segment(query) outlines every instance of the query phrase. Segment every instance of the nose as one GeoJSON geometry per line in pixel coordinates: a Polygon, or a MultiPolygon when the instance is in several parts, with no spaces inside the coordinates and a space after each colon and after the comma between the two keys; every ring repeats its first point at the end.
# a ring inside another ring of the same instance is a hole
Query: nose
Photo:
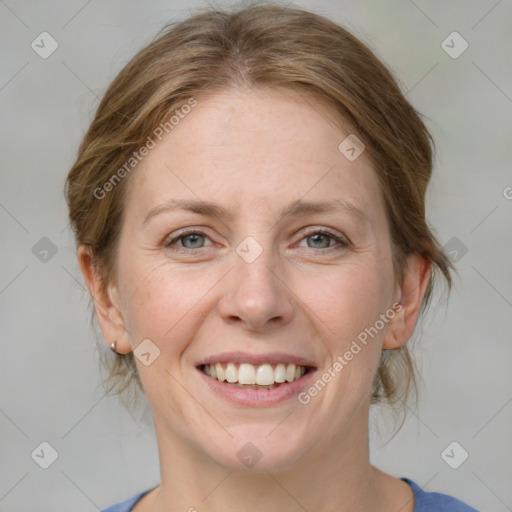
{"type": "Polygon", "coordinates": [[[277,261],[278,256],[265,249],[256,260],[250,262],[237,254],[234,255],[234,267],[225,280],[224,285],[223,296],[219,303],[220,313],[224,320],[231,323],[242,323],[247,330],[264,332],[277,326],[289,323],[293,317],[294,309],[293,292],[286,280],[286,273],[279,261],[277,261]]]}

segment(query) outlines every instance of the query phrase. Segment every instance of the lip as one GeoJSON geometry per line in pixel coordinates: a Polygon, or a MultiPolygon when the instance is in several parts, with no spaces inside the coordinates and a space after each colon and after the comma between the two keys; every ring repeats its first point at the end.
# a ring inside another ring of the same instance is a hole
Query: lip
{"type": "Polygon", "coordinates": [[[292,363],[298,366],[303,366],[307,367],[311,370],[315,370],[317,368],[313,362],[302,357],[280,352],[276,352],[261,354],[253,354],[238,352],[225,352],[219,354],[210,356],[202,360],[196,364],[196,368],[200,368],[200,365],[220,363],[227,363],[231,362],[237,364],[247,363],[255,365],[270,364],[272,365],[282,363],[288,364],[292,363]]]}
{"type": "Polygon", "coordinates": [[[228,401],[237,405],[253,407],[267,407],[277,405],[298,395],[304,388],[308,387],[317,370],[310,367],[309,372],[305,374],[300,378],[291,383],[283,383],[279,386],[271,390],[263,389],[259,390],[255,389],[244,389],[233,386],[225,382],[221,382],[205,374],[200,367],[197,370],[200,376],[208,387],[218,396],[228,401]]]}

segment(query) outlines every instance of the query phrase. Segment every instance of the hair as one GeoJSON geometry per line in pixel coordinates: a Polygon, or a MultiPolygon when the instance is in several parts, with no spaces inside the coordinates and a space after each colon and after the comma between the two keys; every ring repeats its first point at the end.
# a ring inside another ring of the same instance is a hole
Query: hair
{"type": "MultiPolygon", "coordinates": [[[[103,288],[116,279],[117,250],[129,177],[112,182],[124,166],[176,109],[199,95],[234,88],[265,88],[296,91],[307,98],[314,98],[327,102],[341,126],[351,126],[362,141],[379,179],[389,220],[395,277],[399,284],[403,281],[406,257],[411,254],[423,255],[432,270],[421,307],[422,314],[431,300],[434,282],[439,275],[445,278],[449,291],[452,284],[450,270],[454,268],[428,226],[425,216],[425,195],[432,171],[433,141],[419,114],[407,100],[389,71],[370,49],[345,29],[324,17],[301,9],[271,5],[252,5],[231,11],[213,10],[200,11],[186,20],[166,25],[153,41],[134,56],[111,83],[98,106],[95,116],[80,145],[77,158],[66,179],[66,192],[70,221],[77,245],[86,244],[92,250],[94,266],[103,288]],[[107,182],[114,183],[105,194],[107,182]]],[[[383,351],[373,385],[371,403],[385,402],[394,405],[407,398],[411,386],[417,392],[414,366],[408,349],[405,345],[397,349],[383,351]]],[[[132,353],[119,355],[100,349],[100,364],[108,371],[103,382],[108,393],[120,394],[135,384],[139,391],[143,391],[132,353]]]]}

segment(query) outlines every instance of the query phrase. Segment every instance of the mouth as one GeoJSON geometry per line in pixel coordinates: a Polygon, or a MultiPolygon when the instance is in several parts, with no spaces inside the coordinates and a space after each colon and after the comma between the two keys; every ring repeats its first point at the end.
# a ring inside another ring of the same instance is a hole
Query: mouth
{"type": "Polygon", "coordinates": [[[258,365],[247,363],[236,363],[232,362],[224,363],[216,362],[218,363],[203,364],[198,367],[204,374],[213,379],[242,389],[265,390],[271,390],[290,383],[296,382],[304,376],[314,370],[314,367],[303,365],[297,365],[293,363],[282,363],[272,364],[266,363],[258,365]]]}
{"type": "Polygon", "coordinates": [[[310,360],[282,353],[260,355],[231,352],[209,357],[199,362],[196,366],[201,379],[214,394],[239,406],[258,407],[276,406],[280,403],[297,396],[311,381],[317,369],[310,360]]]}

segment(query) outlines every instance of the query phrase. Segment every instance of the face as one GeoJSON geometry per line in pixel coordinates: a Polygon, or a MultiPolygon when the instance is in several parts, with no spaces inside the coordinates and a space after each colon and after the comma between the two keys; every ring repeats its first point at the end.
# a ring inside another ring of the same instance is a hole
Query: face
{"type": "Polygon", "coordinates": [[[243,469],[246,456],[260,457],[258,469],[273,469],[290,466],[314,454],[321,454],[341,439],[362,442],[357,433],[367,431],[367,417],[372,384],[387,331],[391,328],[397,291],[393,273],[389,228],[377,176],[364,152],[351,162],[337,147],[352,131],[336,129],[329,121],[329,107],[288,91],[228,91],[197,99],[198,105],[147,155],[130,179],[119,246],[117,286],[111,289],[129,336],[124,342],[134,349],[145,339],[146,364],[136,359],[144,388],[153,408],[158,435],[187,446],[200,458],[232,468],[243,469]],[[219,363],[213,373],[203,365],[219,363]],[[257,380],[261,385],[238,384],[257,380]],[[222,375],[233,383],[220,382],[222,375]]]}

